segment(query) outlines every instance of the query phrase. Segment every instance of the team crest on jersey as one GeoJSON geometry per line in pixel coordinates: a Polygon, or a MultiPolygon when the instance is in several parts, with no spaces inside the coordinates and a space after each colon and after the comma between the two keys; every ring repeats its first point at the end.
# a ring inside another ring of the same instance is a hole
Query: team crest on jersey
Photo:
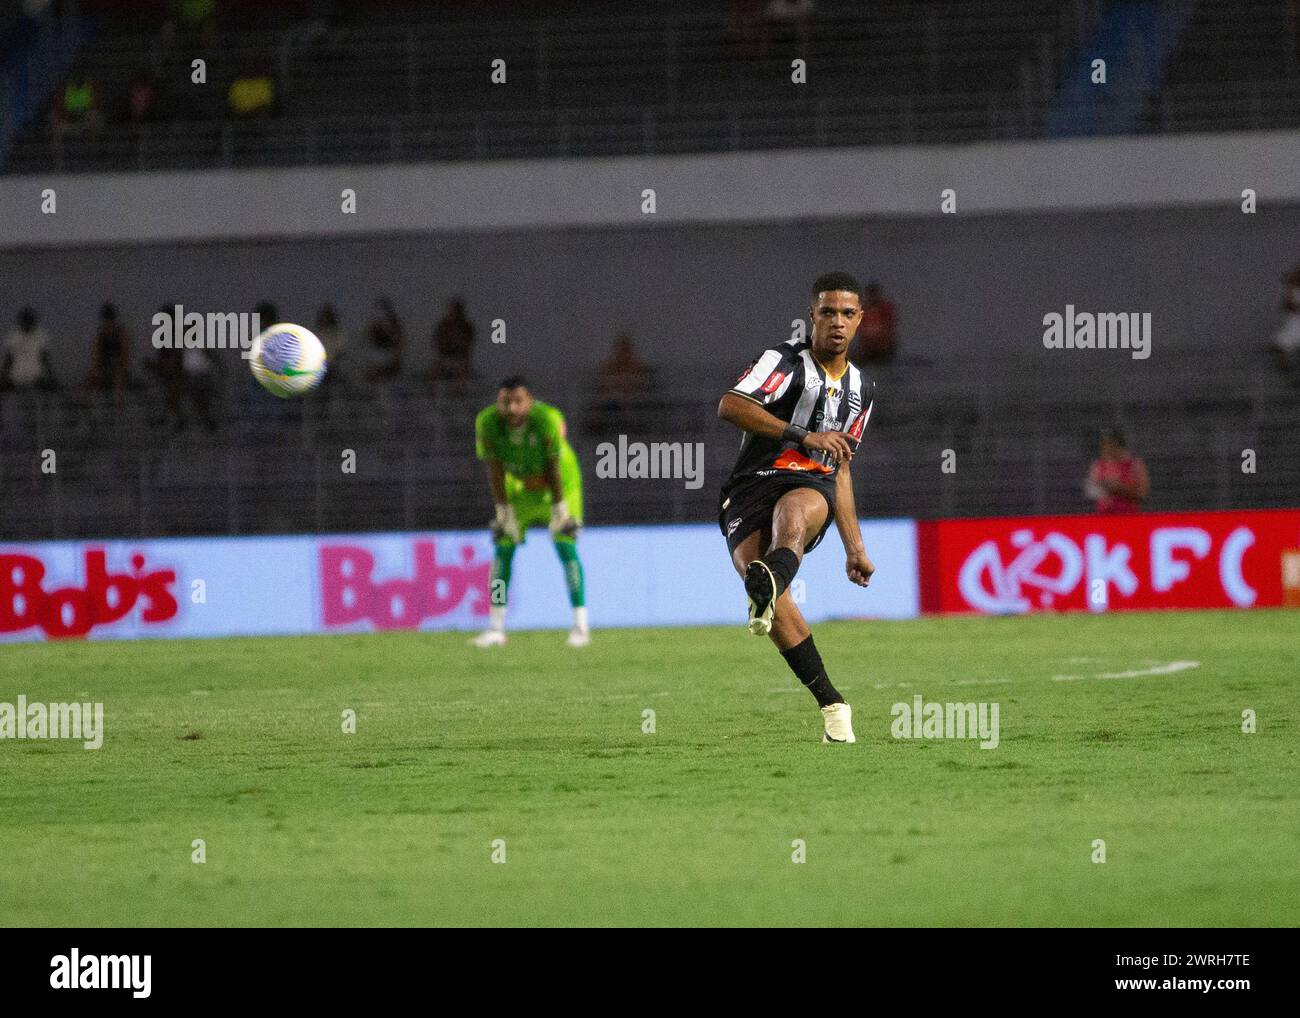
{"type": "Polygon", "coordinates": [[[857,415],[861,410],[862,404],[861,395],[855,390],[851,390],[848,395],[848,403],[850,415],[857,415]]]}

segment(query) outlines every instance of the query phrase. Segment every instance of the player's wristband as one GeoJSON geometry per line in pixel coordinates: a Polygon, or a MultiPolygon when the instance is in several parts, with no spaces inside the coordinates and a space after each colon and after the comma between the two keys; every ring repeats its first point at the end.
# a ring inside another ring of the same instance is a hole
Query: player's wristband
{"type": "Polygon", "coordinates": [[[792,442],[797,446],[802,446],[804,440],[808,434],[808,429],[793,424],[789,424],[785,427],[782,438],[786,441],[792,442]]]}

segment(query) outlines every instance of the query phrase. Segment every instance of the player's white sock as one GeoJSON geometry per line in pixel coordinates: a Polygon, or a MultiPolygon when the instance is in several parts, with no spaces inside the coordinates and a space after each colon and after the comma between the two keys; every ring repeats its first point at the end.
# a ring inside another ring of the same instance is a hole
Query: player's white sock
{"type": "Polygon", "coordinates": [[[506,605],[490,605],[489,625],[489,629],[494,631],[505,632],[506,605]]]}
{"type": "Polygon", "coordinates": [[[574,628],[586,632],[588,629],[587,607],[573,607],[574,623],[574,628]]]}

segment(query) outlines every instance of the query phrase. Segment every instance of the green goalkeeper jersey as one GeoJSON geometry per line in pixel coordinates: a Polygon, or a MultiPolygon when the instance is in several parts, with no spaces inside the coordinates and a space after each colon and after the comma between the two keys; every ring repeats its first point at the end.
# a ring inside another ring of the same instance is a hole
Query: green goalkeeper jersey
{"type": "Polygon", "coordinates": [[[576,458],[564,435],[564,417],[556,407],[534,400],[525,424],[515,430],[510,427],[495,405],[486,407],[477,415],[475,423],[476,454],[479,459],[500,461],[507,473],[521,480],[543,475],[548,461],[558,460],[562,466],[572,462],[576,467],[576,458]]]}

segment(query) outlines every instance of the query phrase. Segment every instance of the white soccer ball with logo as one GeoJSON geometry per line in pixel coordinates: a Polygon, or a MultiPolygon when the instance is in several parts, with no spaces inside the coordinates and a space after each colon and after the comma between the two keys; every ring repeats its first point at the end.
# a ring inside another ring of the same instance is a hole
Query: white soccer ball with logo
{"type": "Polygon", "coordinates": [[[316,387],[326,373],[326,352],[322,343],[311,331],[298,325],[282,323],[271,326],[256,337],[251,345],[249,362],[253,375],[261,386],[274,395],[283,398],[301,395],[316,387]]]}

